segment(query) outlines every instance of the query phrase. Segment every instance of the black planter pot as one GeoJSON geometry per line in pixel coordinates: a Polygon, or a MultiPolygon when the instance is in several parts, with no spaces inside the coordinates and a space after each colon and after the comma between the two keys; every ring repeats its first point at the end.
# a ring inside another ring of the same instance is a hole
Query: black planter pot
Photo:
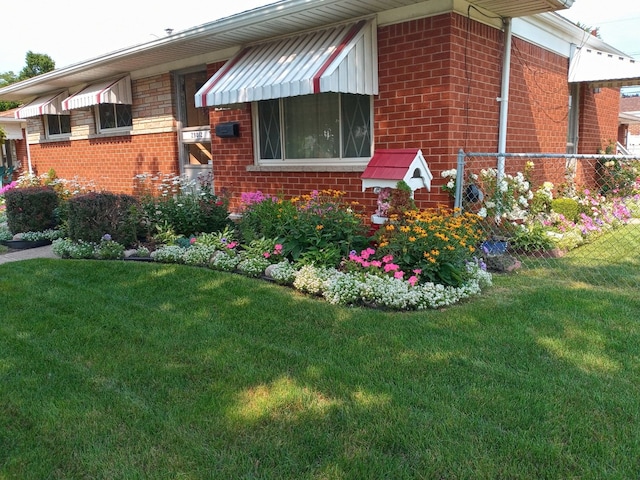
{"type": "Polygon", "coordinates": [[[35,241],[17,240],[8,240],[6,241],[0,241],[1,244],[6,246],[12,249],[21,250],[40,247],[52,244],[51,240],[39,240],[35,241]]]}
{"type": "Polygon", "coordinates": [[[124,260],[128,261],[147,262],[154,262],[154,259],[150,257],[144,257],[130,256],[128,257],[124,257],[124,260]]]}

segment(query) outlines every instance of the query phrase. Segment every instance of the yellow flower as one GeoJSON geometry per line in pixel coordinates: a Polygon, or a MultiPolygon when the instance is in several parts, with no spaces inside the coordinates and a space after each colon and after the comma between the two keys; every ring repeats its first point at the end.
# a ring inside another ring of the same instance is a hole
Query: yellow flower
{"type": "Polygon", "coordinates": [[[414,242],[416,241],[416,237],[412,236],[410,236],[408,240],[410,241],[408,242],[414,242]]]}
{"type": "Polygon", "coordinates": [[[319,224],[321,225],[317,225],[316,228],[316,230],[322,230],[324,228],[323,225],[319,224]]]}

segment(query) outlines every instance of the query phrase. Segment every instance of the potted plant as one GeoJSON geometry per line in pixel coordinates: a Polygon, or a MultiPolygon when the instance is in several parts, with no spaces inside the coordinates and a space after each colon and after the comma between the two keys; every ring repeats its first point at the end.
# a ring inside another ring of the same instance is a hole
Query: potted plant
{"type": "Polygon", "coordinates": [[[371,217],[371,222],[375,225],[382,225],[388,221],[388,213],[391,203],[391,188],[387,187],[383,187],[378,189],[377,207],[376,211],[371,217]]]}

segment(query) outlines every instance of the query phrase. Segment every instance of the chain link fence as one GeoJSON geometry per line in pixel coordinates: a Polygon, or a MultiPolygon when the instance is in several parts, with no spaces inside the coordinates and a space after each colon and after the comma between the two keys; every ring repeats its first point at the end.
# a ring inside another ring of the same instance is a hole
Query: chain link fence
{"type": "Polygon", "coordinates": [[[483,240],[481,247],[483,258],[490,270],[500,272],[543,267],[566,280],[601,286],[611,282],[618,286],[640,287],[640,157],[613,155],[512,154],[468,153],[459,151],[457,169],[442,172],[445,182],[444,189],[455,195],[455,206],[461,210],[477,213],[482,219],[483,240]]]}

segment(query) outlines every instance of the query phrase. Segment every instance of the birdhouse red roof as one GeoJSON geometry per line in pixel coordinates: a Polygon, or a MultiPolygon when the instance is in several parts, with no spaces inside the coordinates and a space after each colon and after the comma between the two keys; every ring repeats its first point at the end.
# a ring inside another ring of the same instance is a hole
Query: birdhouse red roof
{"type": "Polygon", "coordinates": [[[389,187],[394,188],[398,182],[404,180],[414,190],[418,188],[426,187],[429,191],[432,178],[431,173],[422,154],[421,150],[417,149],[393,149],[389,150],[378,150],[371,159],[361,177],[363,184],[363,190],[369,187],[389,187]]]}

